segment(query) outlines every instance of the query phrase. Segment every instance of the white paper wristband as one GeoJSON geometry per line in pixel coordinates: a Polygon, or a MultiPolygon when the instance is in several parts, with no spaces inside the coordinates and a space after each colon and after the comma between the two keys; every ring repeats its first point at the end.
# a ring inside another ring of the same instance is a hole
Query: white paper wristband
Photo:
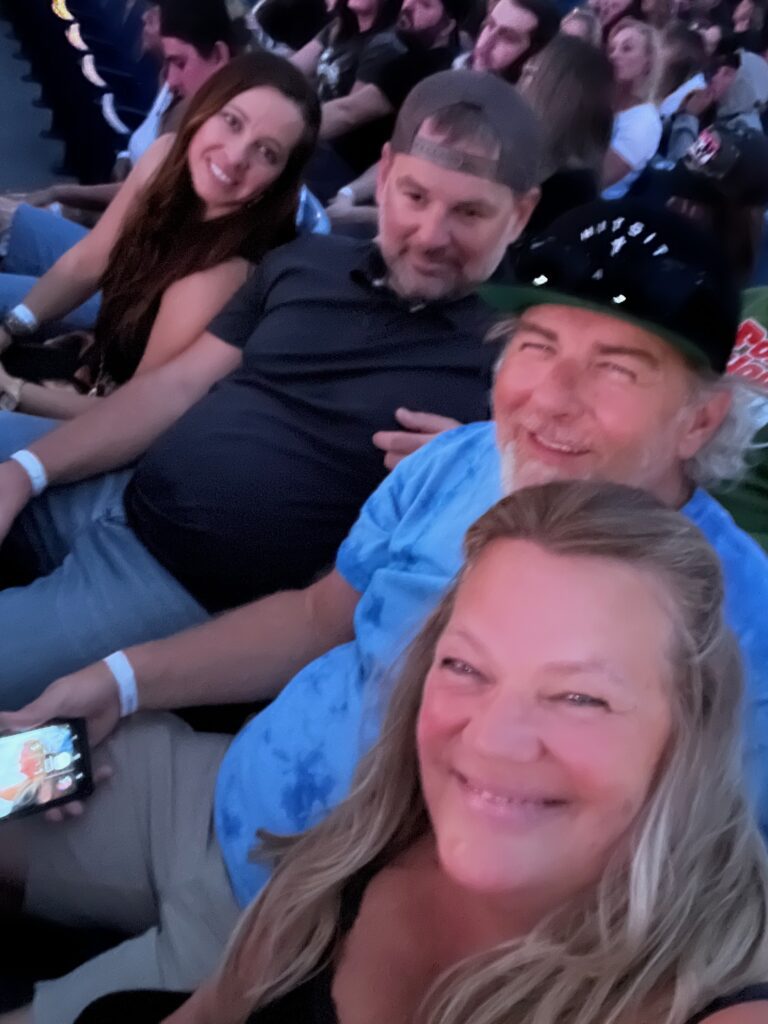
{"type": "Polygon", "coordinates": [[[114,679],[118,689],[121,717],[126,717],[138,711],[138,695],[136,677],[132,666],[126,654],[120,650],[103,659],[114,679]]]}
{"type": "Polygon", "coordinates": [[[10,315],[20,322],[28,333],[32,334],[40,327],[38,319],[31,309],[23,303],[19,303],[10,310],[10,315]]]}
{"type": "Polygon", "coordinates": [[[31,485],[34,496],[38,496],[44,492],[48,485],[48,480],[46,471],[42,462],[34,453],[27,449],[22,449],[10,455],[10,459],[14,461],[24,470],[28,477],[31,485]]]}

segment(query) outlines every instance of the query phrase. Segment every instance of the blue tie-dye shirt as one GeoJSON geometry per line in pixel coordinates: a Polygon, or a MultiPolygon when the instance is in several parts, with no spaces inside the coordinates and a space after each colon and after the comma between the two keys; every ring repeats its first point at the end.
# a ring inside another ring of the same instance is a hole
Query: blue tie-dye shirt
{"type": "MultiPolygon", "coordinates": [[[[362,595],[355,614],[355,640],[328,652],[297,674],[269,707],[253,719],[235,738],[222,763],[215,800],[215,826],[237,900],[245,906],[267,879],[266,869],[247,860],[258,827],[284,834],[302,830],[317,822],[346,794],[356,763],[376,735],[383,702],[392,682],[392,668],[461,565],[463,536],[470,525],[502,496],[493,423],[472,424],[442,435],[400,464],[371,496],[338,555],[337,570],[362,595]]],[[[701,528],[720,555],[726,578],[729,621],[739,635],[748,667],[747,726],[748,770],[759,789],[762,824],[768,826],[768,630],[762,626],[768,606],[768,557],[733,522],[716,500],[699,490],[682,511],[701,528]]]]}

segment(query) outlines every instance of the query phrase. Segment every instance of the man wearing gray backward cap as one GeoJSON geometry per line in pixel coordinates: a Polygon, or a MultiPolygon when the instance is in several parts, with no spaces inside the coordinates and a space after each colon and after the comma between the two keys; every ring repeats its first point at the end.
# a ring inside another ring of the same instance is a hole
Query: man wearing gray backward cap
{"type": "MultiPolygon", "coordinates": [[[[52,486],[139,459],[135,468],[33,497],[27,472],[13,459],[0,465],[0,534],[8,531],[39,559],[30,568],[45,575],[29,587],[0,591],[0,699],[5,710],[33,703],[0,724],[9,729],[60,715],[88,717],[91,743],[99,743],[132,710],[268,700],[306,663],[347,637],[348,588],[312,607],[302,590],[331,562],[363,502],[385,474],[370,435],[391,425],[399,401],[467,420],[486,417],[492,348],[482,343],[490,315],[472,290],[488,278],[527,220],[537,198],[539,135],[533,115],[509,83],[481,74],[448,71],[420,84],[402,108],[392,145],[385,147],[378,190],[383,222],[376,245],[343,238],[303,237],[272,253],[192,349],[174,363],[130,382],[92,411],[62,426],[7,413],[0,437],[38,458],[52,486]],[[204,673],[178,676],[190,638],[196,652],[200,637],[210,658],[204,673]],[[160,677],[150,693],[132,651],[159,653],[160,677]],[[209,621],[211,614],[280,590],[284,592],[209,621]],[[37,549],[54,534],[61,563],[37,549]],[[161,642],[155,640],[197,623],[199,628],[161,642]]],[[[38,985],[31,1013],[36,1024],[68,1024],[96,997],[122,988],[192,988],[214,967],[242,906],[256,894],[266,875],[247,860],[256,827],[296,832],[347,783],[322,765],[356,761],[359,718],[336,694],[334,679],[286,721],[275,703],[262,712],[265,739],[244,729],[237,738],[193,732],[172,715],[138,715],[95,750],[95,760],[113,765],[114,777],[88,800],[83,816],[52,825],[29,817],[0,834],[0,878],[23,892],[25,909],[38,915],[121,928],[135,937],[64,978],[38,985]],[[222,800],[216,776],[227,761],[229,779],[245,769],[249,785],[222,800]],[[324,745],[324,731],[349,713],[347,740],[324,745]],[[247,773],[258,753],[280,773],[247,773]],[[292,796],[282,799],[288,769],[292,796]]]]}

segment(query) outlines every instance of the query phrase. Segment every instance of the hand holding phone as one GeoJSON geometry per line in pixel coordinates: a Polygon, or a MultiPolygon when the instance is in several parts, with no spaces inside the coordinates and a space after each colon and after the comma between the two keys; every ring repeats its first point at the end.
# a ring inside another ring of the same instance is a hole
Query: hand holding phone
{"type": "Polygon", "coordinates": [[[70,675],[62,677],[48,686],[39,697],[18,711],[0,713],[0,732],[17,732],[35,727],[55,719],[83,718],[86,722],[89,743],[93,749],[114,731],[120,720],[120,706],[117,686],[110,670],[102,660],[70,675]]]}
{"type": "Polygon", "coordinates": [[[87,797],[94,790],[86,728],[84,719],[59,719],[34,728],[0,736],[0,822],[47,810],[87,797]]]}

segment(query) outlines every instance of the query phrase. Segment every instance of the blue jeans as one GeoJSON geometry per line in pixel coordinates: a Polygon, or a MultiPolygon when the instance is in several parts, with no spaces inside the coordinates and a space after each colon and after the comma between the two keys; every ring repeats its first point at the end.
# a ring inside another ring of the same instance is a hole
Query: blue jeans
{"type": "MultiPolygon", "coordinates": [[[[0,317],[25,298],[31,288],[63,254],[71,248],[88,233],[87,228],[45,210],[21,204],[15,213],[11,224],[8,250],[0,277],[0,317]]],[[[58,322],[47,334],[59,334],[71,329],[90,329],[95,324],[100,304],[100,295],[95,295],[58,322]]]]}
{"type": "MultiPolygon", "coordinates": [[[[150,555],[127,524],[123,504],[123,493],[132,471],[126,470],[99,476],[77,484],[55,487],[30,503],[17,520],[2,551],[20,559],[37,577],[31,585],[0,590],[0,709],[15,710],[33,699],[53,680],[85,666],[121,647],[169,635],[208,619],[207,611],[150,555]]],[[[0,411],[0,459],[29,444],[58,425],[55,421],[0,411]]]]}

